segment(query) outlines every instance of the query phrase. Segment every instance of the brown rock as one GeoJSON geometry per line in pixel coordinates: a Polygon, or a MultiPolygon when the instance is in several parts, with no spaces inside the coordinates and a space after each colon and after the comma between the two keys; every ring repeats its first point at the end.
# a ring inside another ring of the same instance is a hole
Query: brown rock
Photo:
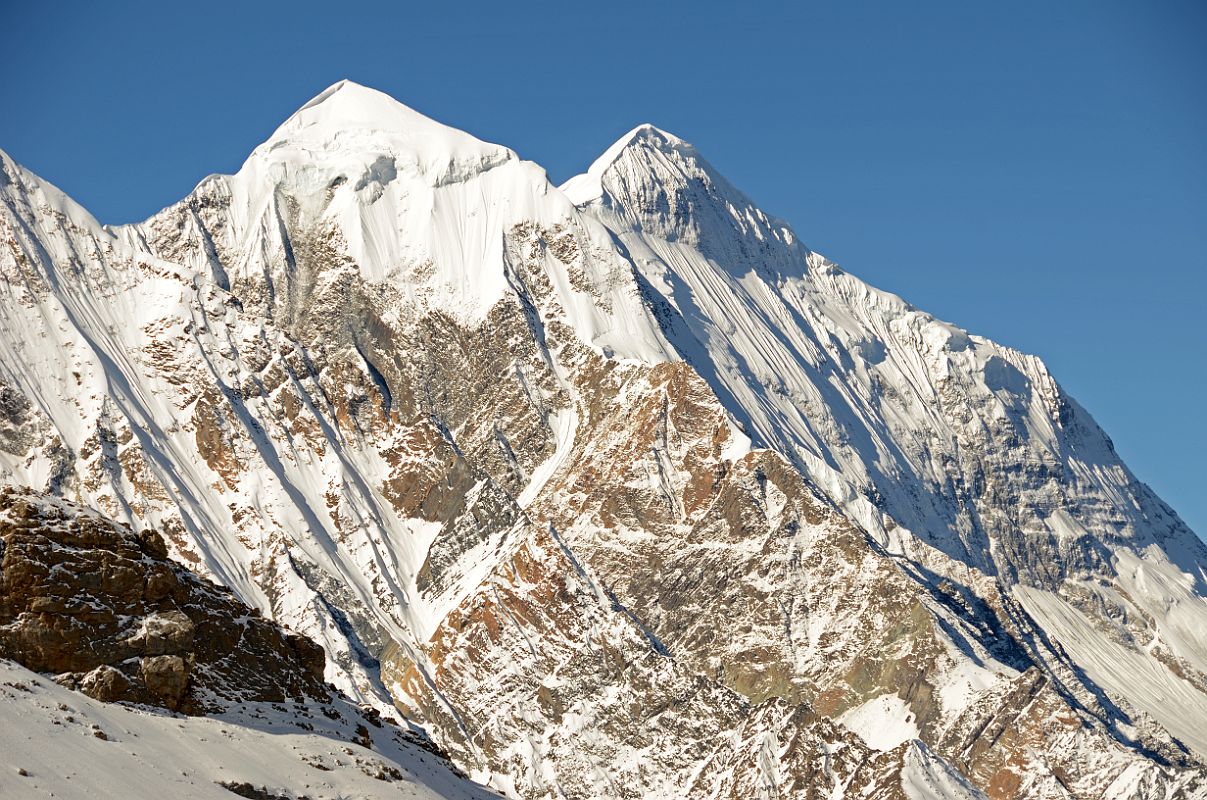
{"type": "Polygon", "coordinates": [[[173,710],[179,707],[189,679],[189,665],[182,657],[174,655],[147,656],[141,660],[141,676],[149,692],[161,700],[166,707],[173,710]]]}
{"type": "Polygon", "coordinates": [[[180,611],[168,611],[153,614],[145,618],[140,638],[145,655],[152,656],[186,652],[193,642],[195,627],[192,621],[180,611]]]}
{"type": "Polygon", "coordinates": [[[176,587],[176,580],[170,567],[166,565],[157,565],[149,571],[144,590],[144,597],[148,602],[155,603],[169,596],[176,587]]]}
{"type": "Polygon", "coordinates": [[[0,493],[0,657],[12,659],[31,669],[57,674],[66,685],[79,686],[97,698],[161,705],[188,713],[204,713],[223,698],[272,702],[304,697],[327,698],[325,653],[319,645],[264,619],[229,593],[167,559],[164,541],[154,532],[136,532],[80,508],[47,501],[33,491],[8,489],[0,493]]]}
{"type": "Polygon", "coordinates": [[[150,530],[145,530],[138,533],[138,538],[144,552],[154,558],[159,559],[166,559],[168,555],[167,547],[163,539],[156,531],[150,530]]]}
{"type": "Polygon", "coordinates": [[[106,702],[111,702],[125,699],[129,694],[131,687],[130,680],[119,670],[106,664],[102,664],[86,674],[79,683],[79,690],[95,699],[106,702]]]}

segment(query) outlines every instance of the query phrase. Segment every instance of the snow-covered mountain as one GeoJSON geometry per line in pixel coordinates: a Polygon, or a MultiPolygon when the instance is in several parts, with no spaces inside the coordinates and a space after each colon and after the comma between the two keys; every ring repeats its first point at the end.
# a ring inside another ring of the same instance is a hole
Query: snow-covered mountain
{"type": "Polygon", "coordinates": [[[1109,439],[1035,358],[961,331],[849,276],[730,185],[690,144],[649,126],[638,127],[562,188],[513,152],[443,126],[370,89],[341,81],[292,115],[232,176],[210,176],[186,198],[141,224],[106,229],[62,193],[0,154],[0,480],[76,500],[136,529],[162,530],[174,557],[325,648],[328,679],[356,698],[419,724],[474,778],[516,797],[1207,797],[1207,548],[1115,455],[1109,439]]]}

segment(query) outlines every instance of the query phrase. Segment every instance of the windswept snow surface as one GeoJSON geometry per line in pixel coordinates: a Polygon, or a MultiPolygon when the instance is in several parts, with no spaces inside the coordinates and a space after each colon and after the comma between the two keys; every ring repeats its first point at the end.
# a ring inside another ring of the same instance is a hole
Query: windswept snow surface
{"type": "MultiPolygon", "coordinates": [[[[425,750],[393,748],[381,753],[297,728],[298,718],[266,707],[266,715],[251,725],[236,720],[177,716],[161,710],[146,710],[95,701],[7,661],[0,660],[0,797],[33,798],[160,800],[169,796],[229,800],[235,795],[221,784],[243,784],[285,799],[305,796],[318,800],[345,798],[452,798],[484,800],[498,795],[458,777],[425,750]]],[[[322,715],[312,721],[321,729],[322,715]]]]}
{"type": "Polygon", "coordinates": [[[902,773],[902,789],[907,800],[969,800],[973,798],[981,800],[987,796],[975,787],[946,762],[938,758],[921,742],[913,741],[906,751],[902,773]]]}
{"type": "Polygon", "coordinates": [[[917,738],[919,731],[915,722],[913,713],[905,702],[895,694],[886,693],[871,699],[841,715],[837,720],[856,733],[870,746],[879,750],[890,750],[907,741],[917,738]]]}
{"type": "Polygon", "coordinates": [[[1207,696],[1185,679],[1173,674],[1167,666],[1148,653],[1124,646],[1112,640],[1095,626],[1084,614],[1055,594],[1030,587],[1017,587],[1016,594],[1027,611],[1047,634],[1101,687],[1128,700],[1137,710],[1147,713],[1195,752],[1207,756],[1207,696]]]}

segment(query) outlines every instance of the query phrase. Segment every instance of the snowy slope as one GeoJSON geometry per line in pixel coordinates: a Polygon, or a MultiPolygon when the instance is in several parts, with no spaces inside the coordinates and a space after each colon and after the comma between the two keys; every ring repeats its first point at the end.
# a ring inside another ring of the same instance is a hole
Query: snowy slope
{"type": "Polygon", "coordinates": [[[1023,605],[1043,630],[1057,642],[1097,685],[1127,699],[1140,711],[1147,713],[1198,754],[1207,752],[1207,732],[1201,723],[1207,718],[1207,696],[1191,682],[1173,672],[1146,649],[1135,649],[1119,644],[1097,628],[1085,614],[1052,593],[1026,586],[1018,588],[1017,593],[1023,605]]]}
{"type": "Polygon", "coordinates": [[[5,756],[0,775],[0,795],[9,798],[57,797],[68,798],[124,797],[133,800],[155,800],[166,796],[230,800],[234,795],[225,785],[262,790],[272,797],[346,798],[486,798],[498,796],[454,775],[428,753],[418,749],[377,752],[316,733],[302,731],[278,712],[249,726],[236,720],[181,716],[99,702],[66,689],[11,662],[0,660],[0,746],[5,756]]]}
{"type": "Polygon", "coordinates": [[[907,800],[957,800],[968,797],[984,796],[964,777],[932,753],[917,741],[910,743],[906,752],[902,777],[902,789],[907,800]]]}

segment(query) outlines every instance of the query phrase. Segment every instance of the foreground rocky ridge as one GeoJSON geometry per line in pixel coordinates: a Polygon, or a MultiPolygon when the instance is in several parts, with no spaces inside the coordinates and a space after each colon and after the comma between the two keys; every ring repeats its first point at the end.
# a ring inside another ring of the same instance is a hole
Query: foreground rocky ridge
{"type": "Polygon", "coordinates": [[[1203,792],[1204,549],[1176,516],[1125,470],[1102,433],[1032,358],[967,335],[845,275],[726,183],[688,144],[650,127],[637,129],[561,192],[514,153],[438,125],[361,86],[339,84],[284,123],[235,176],[216,176],[144,224],[107,231],[57,191],[5,160],[0,341],[0,468],[5,480],[76,498],[139,529],[161,529],[173,556],[229,586],[245,601],[323,643],[328,678],[366,702],[404,708],[472,774],[519,796],[854,796],[909,796],[914,779],[961,797],[1195,797],[1203,792]],[[1109,668],[1122,658],[1156,690],[1140,691],[1109,668]]]}
{"type": "Polygon", "coordinates": [[[331,692],[323,678],[326,657],[319,646],[266,620],[224,590],[195,577],[186,568],[169,560],[162,539],[150,528],[135,534],[92,512],[30,492],[4,488],[0,498],[0,654],[38,672],[55,674],[58,682],[101,700],[150,704],[194,714],[221,711],[234,702],[279,702],[329,699],[331,692]]]}
{"type": "MultiPolygon", "coordinates": [[[[361,776],[389,784],[414,781],[417,764],[424,764],[419,783],[432,785],[428,796],[488,797],[491,793],[466,781],[422,733],[354,704],[323,681],[325,655],[316,643],[283,629],[234,598],[228,590],[204,580],[167,558],[166,547],[153,529],[136,532],[77,505],[25,489],[0,489],[0,657],[99,701],[222,719],[224,737],[246,736],[254,746],[263,746],[262,734],[289,734],[306,739],[309,758],[324,747],[342,749],[361,776]]],[[[14,797],[34,788],[34,776],[55,787],[55,794],[148,792],[148,797],[182,780],[171,775],[131,777],[103,772],[65,786],[61,769],[37,775],[5,776],[14,797]]],[[[0,670],[19,677],[2,685],[9,717],[24,717],[26,722],[88,727],[75,711],[57,722],[38,709],[41,681],[18,676],[22,669],[5,664],[0,670]]],[[[99,713],[115,725],[91,724],[91,736],[107,742],[117,736],[116,726],[159,727],[173,716],[116,711],[99,713]]],[[[287,794],[229,775],[210,781],[216,788],[258,790],[272,797],[302,794],[303,779],[278,783],[287,794]]],[[[8,755],[30,750],[15,730],[8,755]]],[[[189,794],[206,790],[193,778],[189,794]]],[[[281,781],[280,763],[268,770],[281,781]]],[[[59,711],[73,710],[60,701],[59,711]]]]}

